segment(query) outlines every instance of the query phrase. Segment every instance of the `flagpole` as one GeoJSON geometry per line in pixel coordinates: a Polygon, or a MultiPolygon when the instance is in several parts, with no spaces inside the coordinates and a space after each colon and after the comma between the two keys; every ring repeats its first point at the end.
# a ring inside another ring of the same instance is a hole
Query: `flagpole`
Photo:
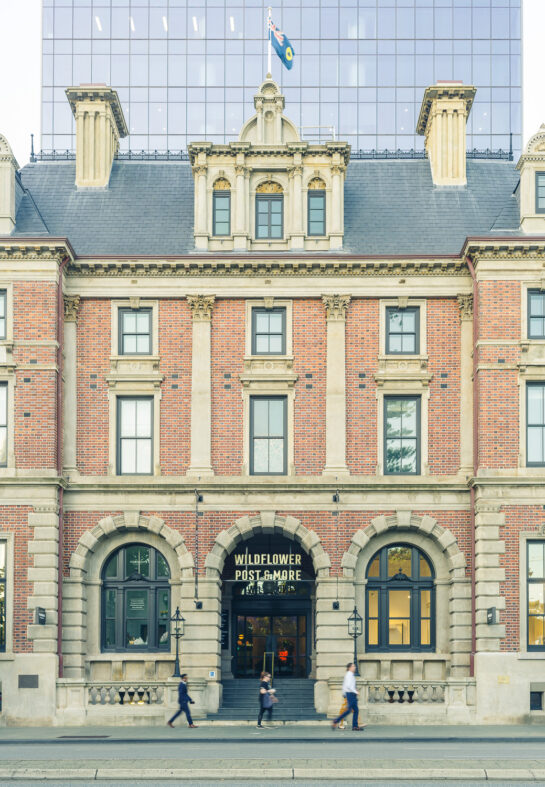
{"type": "Polygon", "coordinates": [[[271,62],[272,58],[271,32],[271,27],[270,27],[272,16],[272,8],[268,6],[268,19],[267,23],[268,39],[268,69],[267,78],[272,79],[272,66],[271,62]]]}

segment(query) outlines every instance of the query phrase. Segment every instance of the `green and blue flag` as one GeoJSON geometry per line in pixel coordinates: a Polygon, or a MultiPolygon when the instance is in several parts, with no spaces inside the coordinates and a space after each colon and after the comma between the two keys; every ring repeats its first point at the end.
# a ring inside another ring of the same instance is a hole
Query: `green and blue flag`
{"type": "Polygon", "coordinates": [[[293,66],[294,50],[289,40],[285,34],[277,28],[277,27],[269,17],[269,38],[275,50],[285,67],[290,70],[293,66]]]}

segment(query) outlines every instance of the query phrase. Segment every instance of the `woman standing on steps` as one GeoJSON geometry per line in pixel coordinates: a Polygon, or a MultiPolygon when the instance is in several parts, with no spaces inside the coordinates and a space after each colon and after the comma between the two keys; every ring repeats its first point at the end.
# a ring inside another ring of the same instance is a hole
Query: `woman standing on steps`
{"type": "Polygon", "coordinates": [[[267,711],[268,716],[267,721],[272,722],[272,713],[274,701],[274,694],[275,690],[270,687],[270,683],[271,675],[267,672],[262,672],[260,678],[259,703],[259,711],[257,723],[257,728],[263,728],[262,721],[265,711],[267,711]]]}

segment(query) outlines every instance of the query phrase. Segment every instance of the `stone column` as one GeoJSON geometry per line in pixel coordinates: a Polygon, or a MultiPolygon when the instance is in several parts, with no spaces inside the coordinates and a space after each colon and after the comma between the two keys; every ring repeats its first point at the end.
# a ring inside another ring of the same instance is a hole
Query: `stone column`
{"type": "Polygon", "coordinates": [[[460,338],[460,472],[469,475],[473,475],[473,342],[473,296],[470,294],[458,295],[458,302],[460,310],[461,329],[460,338]]]}
{"type": "Polygon", "coordinates": [[[349,472],[346,463],[346,379],[345,356],[345,328],[346,312],[351,296],[325,295],[321,297],[326,309],[327,331],[327,363],[326,386],[326,462],[323,474],[345,475],[349,472]]]}
{"type": "Polygon", "coordinates": [[[207,200],[207,169],[206,165],[196,165],[193,170],[196,183],[194,226],[195,242],[197,248],[206,250],[208,246],[207,200]]]}
{"type": "Polygon", "coordinates": [[[191,448],[190,463],[188,474],[209,476],[213,475],[211,460],[211,323],[213,304],[216,296],[197,296],[186,296],[192,312],[193,325],[192,332],[192,377],[191,400],[191,437],[190,442],[191,448]]]}
{"type": "Polygon", "coordinates": [[[64,467],[69,474],[77,472],[77,339],[77,317],[80,300],[80,296],[64,296],[64,361],[63,376],[64,380],[63,403],[63,431],[64,449],[63,463],[64,467]]]}
{"type": "Polygon", "coordinates": [[[291,181],[291,202],[292,206],[291,215],[291,238],[290,249],[304,249],[303,209],[302,200],[302,179],[303,169],[301,165],[295,165],[290,169],[289,174],[291,181]]]}
{"type": "Polygon", "coordinates": [[[247,246],[247,239],[249,232],[249,222],[246,215],[247,191],[247,177],[249,173],[248,169],[243,164],[235,165],[236,182],[235,195],[234,228],[233,232],[234,246],[234,250],[246,250],[247,246]]]}

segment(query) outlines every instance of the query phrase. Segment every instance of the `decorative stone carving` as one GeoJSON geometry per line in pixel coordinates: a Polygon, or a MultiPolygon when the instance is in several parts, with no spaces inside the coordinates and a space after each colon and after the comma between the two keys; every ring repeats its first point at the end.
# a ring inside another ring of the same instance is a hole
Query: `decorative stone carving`
{"type": "Polygon", "coordinates": [[[193,167],[193,172],[195,176],[206,175],[207,173],[207,169],[208,169],[206,165],[198,165],[193,167]]]}
{"type": "Polygon", "coordinates": [[[473,294],[459,294],[457,298],[460,311],[460,321],[473,320],[473,294]]]}
{"type": "Polygon", "coordinates": [[[344,321],[346,318],[346,313],[351,297],[347,295],[323,295],[322,299],[326,309],[326,319],[331,320],[344,321]]]}
{"type": "Polygon", "coordinates": [[[210,321],[212,317],[212,311],[215,298],[213,295],[209,296],[198,295],[192,296],[188,295],[187,300],[192,313],[192,317],[193,321],[210,321]]]}
{"type": "Polygon", "coordinates": [[[80,296],[68,296],[64,295],[64,318],[65,322],[77,322],[78,311],[80,302],[80,296]]]}

